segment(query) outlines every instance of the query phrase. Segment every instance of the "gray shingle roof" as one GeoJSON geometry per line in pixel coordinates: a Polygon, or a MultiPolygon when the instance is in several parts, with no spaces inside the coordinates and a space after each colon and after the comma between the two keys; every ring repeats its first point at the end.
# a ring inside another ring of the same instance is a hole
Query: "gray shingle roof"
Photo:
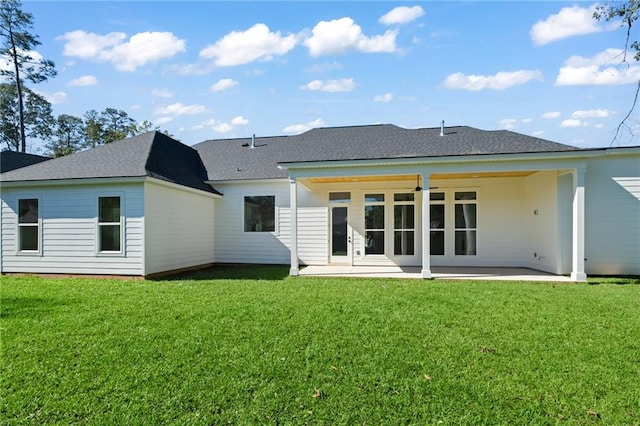
{"type": "Polygon", "coordinates": [[[0,154],[0,173],[2,173],[17,169],[48,160],[51,158],[38,155],[12,151],[2,151],[0,154]]]}
{"type": "Polygon", "coordinates": [[[278,163],[379,159],[389,159],[521,153],[574,151],[578,148],[504,130],[487,131],[465,126],[445,127],[445,136],[440,136],[440,128],[405,129],[389,124],[315,129],[293,136],[256,138],[256,148],[250,148],[251,138],[206,141],[193,146],[200,154],[212,180],[257,179],[287,177],[286,172],[277,168],[278,163]]]}
{"type": "Polygon", "coordinates": [[[148,176],[185,186],[209,192],[218,193],[205,183],[207,179],[206,170],[196,150],[158,132],[149,132],[123,140],[114,142],[88,150],[8,172],[0,175],[0,182],[29,181],[96,178],[141,177],[148,176]]]}

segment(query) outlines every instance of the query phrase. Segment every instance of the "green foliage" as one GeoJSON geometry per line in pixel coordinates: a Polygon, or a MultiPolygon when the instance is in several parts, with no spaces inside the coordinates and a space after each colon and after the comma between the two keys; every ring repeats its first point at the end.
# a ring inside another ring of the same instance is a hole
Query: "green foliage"
{"type": "Polygon", "coordinates": [[[55,125],[55,131],[51,142],[45,145],[49,152],[54,157],[58,157],[71,154],[81,150],[86,144],[86,135],[83,119],[73,116],[64,114],[57,117],[55,125]]]}
{"type": "MultiPolygon", "coordinates": [[[[12,82],[16,88],[18,119],[17,131],[20,136],[20,150],[26,152],[27,120],[25,109],[25,101],[23,93],[27,90],[24,86],[24,79],[34,84],[43,82],[56,75],[55,65],[52,61],[36,57],[34,50],[40,43],[37,37],[29,32],[34,25],[32,15],[21,10],[21,2],[16,0],[1,0],[0,5],[0,58],[8,59],[9,67],[0,69],[0,74],[12,82]]],[[[1,115],[9,111],[0,110],[1,115]]]]}
{"type": "Polygon", "coordinates": [[[621,20],[622,25],[627,27],[627,36],[625,44],[625,50],[630,47],[634,53],[634,61],[640,61],[640,40],[631,40],[632,28],[640,16],[640,0],[627,0],[597,6],[593,15],[594,19],[608,21],[617,20],[621,20]]]}
{"type": "Polygon", "coordinates": [[[0,424],[372,424],[586,424],[600,421],[604,424],[640,424],[640,388],[636,385],[640,372],[640,287],[636,285],[503,282],[290,278],[283,267],[214,268],[212,274],[185,275],[164,280],[140,281],[3,277],[1,313],[2,344],[0,424]]]}
{"type": "MultiPolygon", "coordinates": [[[[0,144],[5,145],[9,150],[19,151],[21,148],[20,117],[16,85],[11,84],[0,83],[0,144]]],[[[47,140],[51,135],[54,124],[51,105],[45,98],[27,88],[24,88],[23,98],[25,103],[23,112],[25,132],[28,137],[47,140]]]]}

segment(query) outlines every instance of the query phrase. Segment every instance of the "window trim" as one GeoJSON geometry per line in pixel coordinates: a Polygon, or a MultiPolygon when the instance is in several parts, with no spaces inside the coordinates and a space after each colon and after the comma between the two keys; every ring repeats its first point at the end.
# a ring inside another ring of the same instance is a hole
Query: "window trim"
{"type": "Polygon", "coordinates": [[[243,234],[254,235],[264,235],[268,234],[273,235],[279,235],[279,219],[278,196],[275,194],[243,194],[241,200],[242,215],[241,216],[241,229],[243,234]],[[245,207],[246,205],[246,197],[273,197],[273,201],[274,203],[273,207],[274,221],[274,227],[273,231],[248,231],[245,229],[246,211],[245,207]]]}
{"type": "Polygon", "coordinates": [[[23,256],[41,256],[43,251],[42,246],[43,239],[42,236],[42,230],[43,226],[42,221],[42,198],[40,194],[34,194],[16,198],[16,219],[15,228],[16,254],[23,256]],[[37,223],[30,223],[20,224],[20,200],[30,200],[32,199],[37,200],[38,206],[38,214],[37,223]],[[21,227],[37,227],[37,242],[38,246],[37,250],[21,250],[21,227]]]}
{"type": "MultiPolygon", "coordinates": [[[[387,238],[389,234],[387,227],[387,214],[389,210],[387,205],[389,198],[388,191],[372,189],[362,193],[363,201],[363,227],[364,235],[363,258],[383,258],[388,257],[388,247],[387,238]],[[367,228],[366,211],[368,206],[381,206],[383,209],[383,228],[367,228]],[[367,253],[367,231],[374,232],[382,232],[383,236],[382,240],[383,242],[383,248],[382,253],[367,253]],[[382,195],[383,200],[367,201],[367,195],[375,196],[376,195],[382,195]]],[[[390,232],[394,232],[392,228],[390,232]]]]}
{"type": "Polygon", "coordinates": [[[417,207],[415,194],[413,192],[401,191],[393,191],[391,199],[393,214],[393,220],[392,225],[393,239],[392,256],[397,257],[415,257],[417,254],[417,222],[416,217],[417,207]],[[413,206],[413,228],[395,228],[395,206],[413,206]],[[409,232],[413,233],[413,254],[396,254],[395,239],[396,232],[409,232]],[[398,194],[411,194],[413,199],[409,201],[404,200],[398,201],[395,199],[398,194]]]}
{"type": "Polygon", "coordinates": [[[125,246],[126,248],[125,233],[125,217],[124,213],[125,209],[125,197],[123,192],[106,192],[96,194],[95,235],[95,254],[99,257],[124,257],[126,253],[125,246]],[[114,225],[117,223],[120,228],[120,250],[116,251],[111,251],[101,250],[101,245],[100,234],[101,226],[108,225],[114,225]],[[120,200],[120,222],[105,222],[103,223],[99,221],[100,215],[100,198],[109,198],[111,197],[118,197],[120,200]]]}

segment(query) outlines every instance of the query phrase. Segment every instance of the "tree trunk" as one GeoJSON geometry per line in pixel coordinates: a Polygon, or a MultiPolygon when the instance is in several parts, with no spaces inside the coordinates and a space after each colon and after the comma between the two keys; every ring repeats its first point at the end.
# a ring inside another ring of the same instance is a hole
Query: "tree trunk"
{"type": "Polygon", "coordinates": [[[12,50],[12,57],[14,65],[15,75],[15,80],[18,98],[19,121],[20,129],[20,136],[21,140],[20,151],[22,152],[26,152],[26,143],[24,111],[24,106],[22,88],[20,78],[18,59],[17,51],[14,38],[13,32],[11,28],[9,28],[9,34],[11,42],[12,50]]]}

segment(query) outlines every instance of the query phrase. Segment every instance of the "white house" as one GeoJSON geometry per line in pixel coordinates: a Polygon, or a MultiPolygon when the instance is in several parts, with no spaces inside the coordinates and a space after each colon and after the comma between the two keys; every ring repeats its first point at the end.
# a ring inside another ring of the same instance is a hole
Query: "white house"
{"type": "Polygon", "coordinates": [[[464,126],[408,130],[390,124],[316,129],[294,136],[212,140],[189,147],[155,131],[86,151],[0,174],[2,204],[0,265],[2,273],[92,274],[146,276],[216,263],[289,264],[291,275],[297,275],[301,266],[335,264],[420,266],[424,278],[430,278],[432,266],[526,267],[585,281],[587,274],[640,275],[640,147],[581,149],[507,131],[485,131],[464,126]]]}

